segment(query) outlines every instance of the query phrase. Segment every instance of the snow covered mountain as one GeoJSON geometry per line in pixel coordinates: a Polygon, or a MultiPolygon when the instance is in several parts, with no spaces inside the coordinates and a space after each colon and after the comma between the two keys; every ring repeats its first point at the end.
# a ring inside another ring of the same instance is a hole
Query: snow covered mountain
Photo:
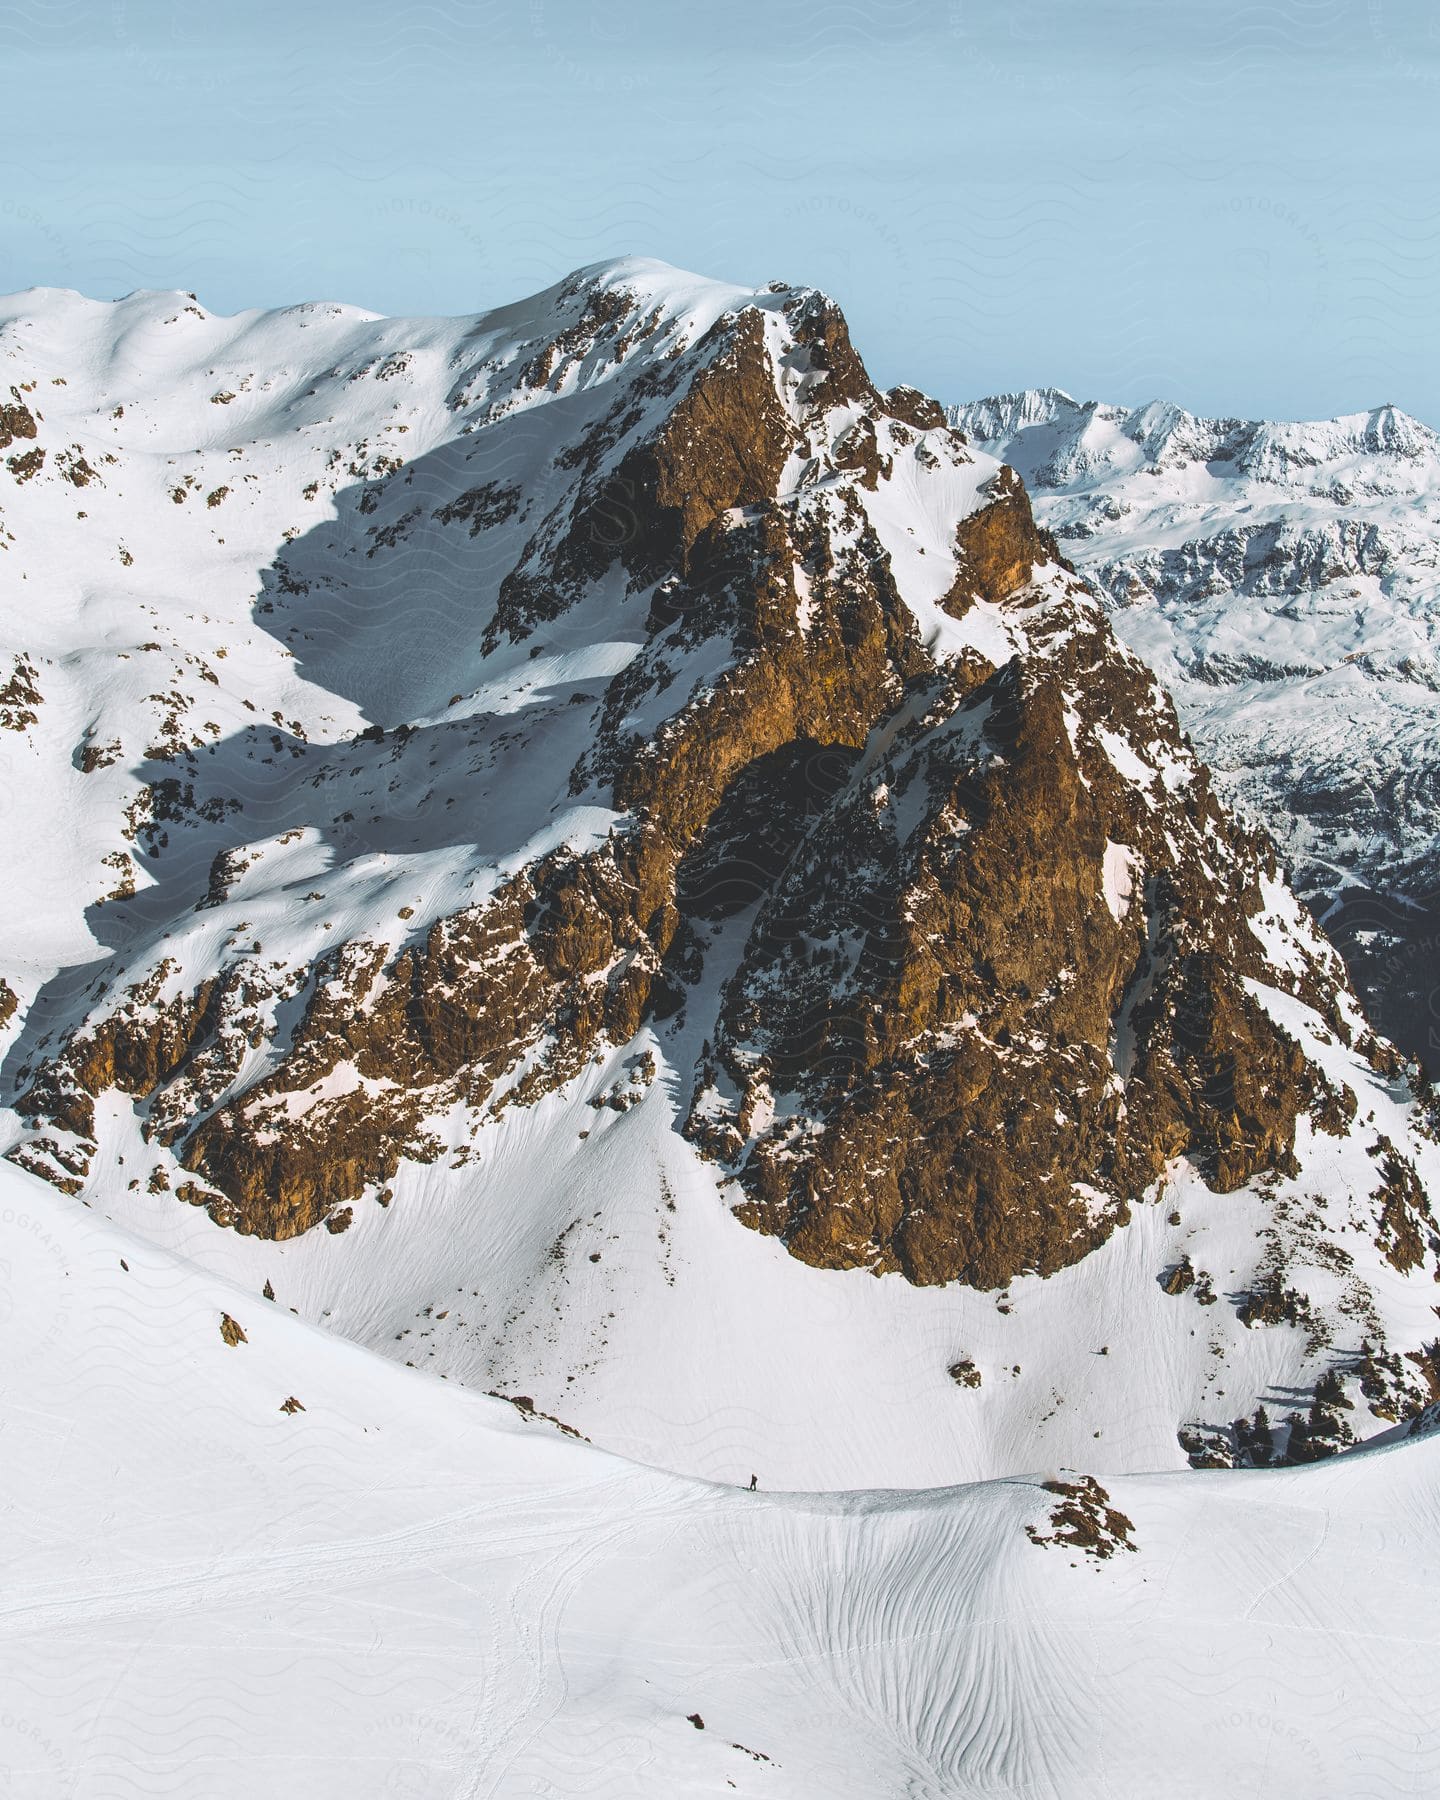
{"type": "Polygon", "coordinates": [[[23,294],[3,304],[4,771],[10,864],[3,932],[8,1157],[127,1232],[361,1346],[558,1419],[610,1451],[705,1479],[810,1489],[933,1485],[1065,1466],[1085,1473],[1312,1460],[1420,1414],[1440,1386],[1434,1319],[1440,1149],[1431,1099],[1360,1014],[1339,959],[1286,887],[1268,844],[1225,813],[1154,675],[1114,640],[1102,605],[1033,520],[1024,487],[911,389],[875,390],[832,303],[806,288],[741,289],[626,260],[477,319],[395,321],[323,304],[217,319],[189,295],[23,294]]]}
{"type": "Polygon", "coordinates": [[[1017,468],[1066,554],[1105,595],[1115,630],[1161,675],[1227,800],[1261,819],[1278,841],[1299,889],[1343,948],[1373,1018],[1410,1051],[1440,1067],[1440,1008],[1435,971],[1440,915],[1440,442],[1433,431],[1391,406],[1323,422],[1294,424],[1203,419],[1162,403],[1128,411],[1048,389],[985,399],[950,410],[971,441],[1017,468]]]}
{"type": "Polygon", "coordinates": [[[6,1502],[6,1581],[0,1607],[0,1781],[27,1800],[157,1791],[210,1800],[511,1800],[534,1795],[876,1800],[1030,1794],[1080,1800],[1266,1794],[1278,1799],[1434,1793],[1440,1773],[1429,1704],[1440,1597],[1433,1546],[1440,1443],[1433,1435],[1299,1469],[1082,1478],[1052,1467],[1024,1479],[913,1493],[751,1493],[641,1467],[561,1435],[521,1410],[397,1366],[175,1255],[0,1163],[0,1312],[7,1396],[0,1489],[6,1502]]]}

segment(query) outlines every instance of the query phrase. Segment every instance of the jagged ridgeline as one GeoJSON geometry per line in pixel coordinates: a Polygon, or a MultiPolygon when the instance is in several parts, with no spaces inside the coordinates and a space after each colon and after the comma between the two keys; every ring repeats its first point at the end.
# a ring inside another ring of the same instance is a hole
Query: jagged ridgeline
{"type": "MultiPolygon", "coordinates": [[[[328,414],[306,424],[329,458],[285,494],[295,524],[272,537],[253,617],[307,678],[359,707],[355,730],[269,728],[263,667],[207,663],[226,721],[207,731],[203,690],[148,695],[150,742],[124,743],[135,722],[91,727],[83,778],[117,784],[116,951],[82,995],[57,982],[38,994],[16,1056],[20,1112],[30,1122],[12,1154],[78,1191],[106,1137],[104,1095],[129,1096],[151,1143],[177,1160],[182,1196],[241,1232],[286,1239],[323,1224],[342,1230],[358,1201],[388,1200],[402,1161],[439,1155],[438,1122],[462,1110],[481,1153],[491,1120],[574,1084],[594,1059],[632,1044],[637,1088],[666,1060],[676,1121],[744,1222],[810,1263],[997,1289],[1025,1272],[1050,1273],[1106,1240],[1139,1201],[1159,1199],[1181,1158],[1216,1192],[1298,1177],[1328,1144],[1373,1138],[1355,1084],[1376,1073],[1401,1080],[1396,1054],[1366,1030],[1338,959],[1293,900],[1268,844],[1228,817],[1153,674],[1114,639],[1098,600],[1037,525],[1016,473],[968,445],[934,402],[907,387],[880,392],[853,349],[843,317],[811,289],[727,290],[624,263],[477,321],[434,322],[410,345],[342,316],[298,321],[284,355],[247,390],[220,373],[202,448],[172,457],[172,530],[242,531],[246,458],[226,441],[229,411],[269,381],[328,414]],[[410,438],[350,428],[347,389],[423,384],[410,438]],[[297,332],[314,326],[331,362],[317,384],[297,332]]],[[[1391,1262],[1399,1270],[1428,1266],[1437,1234],[1410,1144],[1387,1139],[1384,1185],[1370,1205],[1391,1262]]],[[[11,434],[42,450],[48,428],[27,393],[4,416],[11,434]]],[[[15,673],[10,704],[44,709],[45,669],[15,673]]]]}

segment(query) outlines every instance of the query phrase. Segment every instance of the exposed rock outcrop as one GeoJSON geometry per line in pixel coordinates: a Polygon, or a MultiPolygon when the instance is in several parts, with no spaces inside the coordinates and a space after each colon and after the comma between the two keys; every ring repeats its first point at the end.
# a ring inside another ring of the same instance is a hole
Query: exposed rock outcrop
{"type": "MultiPolygon", "coordinates": [[[[473,1123],[570,1083],[596,1054],[719,994],[683,1127],[731,1183],[740,1218],[807,1262],[990,1287],[1071,1264],[1103,1241],[1183,1156],[1221,1193],[1294,1166],[1299,1125],[1343,1134],[1354,1111],[1265,1002],[1267,992],[1300,1000],[1348,1042],[1355,1018],[1340,966],[1290,904],[1267,846],[1228,819],[1152,676],[1116,644],[1098,603],[1037,524],[1015,471],[977,456],[913,390],[875,391],[834,305],[809,291],[767,290],[686,337],[622,287],[561,289],[555,329],[520,346],[474,424],[479,440],[590,382],[605,393],[527,484],[444,465],[451,496],[427,512],[465,556],[510,547],[475,635],[481,661],[546,655],[547,633],[625,643],[598,692],[567,695],[592,709],[562,797],[590,821],[498,864],[474,901],[387,936],[360,932],[294,965],[239,952],[199,982],[169,956],[110,992],[33,1071],[22,1104],[36,1123],[72,1134],[81,1173],[96,1131],[94,1096],[118,1088],[140,1104],[147,1132],[198,1178],[181,1193],[225,1224],[272,1238],[351,1223],[353,1203],[388,1184],[402,1160],[437,1157],[441,1115],[465,1107],[473,1123]],[[716,926],[740,920],[722,968],[716,926]]],[[[396,461],[358,463],[367,559],[403,556],[420,507],[396,461]]],[[[201,934],[237,905],[260,845],[219,850],[186,929],[201,934]]],[[[312,786],[401,759],[417,727],[370,727],[314,774],[312,786]]],[[[1401,1150],[1384,1170],[1389,1240],[1401,1260],[1428,1246],[1401,1150]]],[[[303,599],[329,579],[323,544],[284,569],[266,594],[303,599]]],[[[217,802],[195,800],[188,775],[166,802],[179,820],[217,802]]],[[[501,799],[495,781],[477,788],[476,811],[501,799]]],[[[177,724],[172,755],[196,761],[177,724]]]]}

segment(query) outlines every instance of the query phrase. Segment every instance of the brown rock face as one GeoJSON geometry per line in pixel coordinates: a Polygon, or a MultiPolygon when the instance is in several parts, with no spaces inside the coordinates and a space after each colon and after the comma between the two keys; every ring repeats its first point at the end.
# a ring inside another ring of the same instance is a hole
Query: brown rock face
{"type": "Polygon", "coordinates": [[[665,425],[650,443],[631,452],[620,465],[617,487],[633,496],[632,529],[621,546],[627,565],[637,572],[687,570],[689,555],[701,534],[731,508],[768,505],[774,497],[780,473],[795,437],[779,401],[765,348],[762,316],[752,312],[712,329],[721,346],[702,380],[694,382],[674,408],[665,425]]]}
{"type": "Polygon", "coordinates": [[[901,385],[887,391],[884,397],[884,405],[891,416],[921,431],[942,428],[945,423],[944,409],[935,401],[912,387],[901,385]]]}
{"type": "Polygon", "coordinates": [[[1076,1260],[1104,1239],[1175,1155],[1191,1154],[1221,1191],[1292,1160],[1296,1115],[1316,1097],[1318,1077],[1243,986],[1263,960],[1246,920],[1261,911],[1258,850],[1226,823],[1146,672],[1119,653],[1099,618],[1061,603],[1030,627],[1057,647],[992,671],[968,690],[937,682],[932,705],[836,798],[763,903],[740,967],[727,990],[713,1058],[703,1074],[689,1129],[747,1190],[740,1216],[817,1265],[897,1268],[922,1285],[959,1279],[987,1288],[1076,1260]],[[1139,741],[1157,760],[1148,789],[1121,775],[1113,757],[1139,741]],[[1182,769],[1186,784],[1171,796],[1160,768],[1182,769]]]}
{"type": "MultiPolygon", "coordinates": [[[[309,1229],[331,1210],[392,1177],[402,1157],[432,1161],[440,1147],[422,1121],[460,1099],[479,1107],[532,1050],[540,1052],[519,1093],[535,1099],[572,1075],[602,1032],[622,1042],[637,1029],[658,959],[613,889],[619,874],[613,860],[560,858],[511,884],[487,906],[438,922],[420,945],[387,962],[379,946],[347,944],[321,965],[289,1054],[272,1076],[207,1116],[182,1139],[181,1159],[227,1197],[230,1222],[254,1234],[287,1238],[309,1229]],[[618,957],[622,963],[608,980],[592,980],[618,957]]],[[[184,1132],[190,1122],[184,1105],[169,1109],[184,1132]]]]}
{"type": "Polygon", "coordinates": [[[12,387],[12,401],[0,404],[0,450],[8,449],[16,439],[34,440],[37,435],[37,423],[35,417],[21,399],[12,387]]]}
{"type": "Polygon", "coordinates": [[[0,728],[21,732],[26,731],[37,722],[39,706],[44,702],[38,683],[38,672],[31,658],[23,652],[15,658],[10,675],[0,686],[0,728]]]}
{"type": "Polygon", "coordinates": [[[1063,561],[1053,537],[1035,524],[1029,500],[1018,474],[1005,465],[988,485],[989,504],[960,521],[956,533],[959,573],[947,604],[959,614],[975,599],[1003,598],[1027,584],[1037,563],[1063,561]]]}
{"type": "MultiPolygon", "coordinates": [[[[144,1105],[147,1130],[199,1178],[186,1195],[238,1230],[277,1238],[349,1222],[348,1205],[441,1148],[428,1121],[459,1104],[481,1113],[534,1100],[575,1077],[595,1051],[699,1001],[712,922],[754,913],[713,1023],[685,1129],[734,1182],[740,1217],[808,1262],[990,1287],[1073,1262],[1105,1238],[1177,1155],[1191,1155],[1221,1190],[1291,1161],[1299,1112],[1341,1118],[1344,1106],[1255,999],[1246,981],[1282,982],[1333,1015],[1339,976],[1316,958],[1280,977],[1254,934],[1269,853],[1225,820],[1150,676],[1117,647],[1095,602],[1064,570],[1012,470],[998,469],[938,550],[935,612],[975,642],[941,657],[896,578],[905,528],[881,530],[896,465],[973,481],[972,456],[913,389],[877,395],[831,303],[789,293],[723,318],[683,354],[648,361],[602,420],[553,458],[557,479],[479,637],[489,650],[509,647],[580,607],[608,582],[641,642],[596,703],[596,728],[569,789],[619,816],[599,846],[538,854],[479,902],[394,945],[357,937],[294,978],[239,964],[185,992],[162,963],[40,1067],[24,1103],[30,1114],[90,1139],[96,1094],[117,1087],[144,1105]],[[249,1049],[275,1043],[264,1073],[242,1081],[249,1049]]],[[[568,358],[626,354],[646,323],[613,296],[583,307],[520,371],[526,393],[558,380],[568,358]]],[[[432,515],[476,534],[505,527],[527,500],[508,480],[469,486],[432,515]]],[[[221,853],[200,908],[226,905],[247,859],[221,853]]],[[[1409,1254],[1413,1206],[1394,1175],[1397,1255],[1409,1254]]]]}
{"type": "Polygon", "coordinates": [[[1033,1525],[1026,1525],[1027,1537],[1039,1547],[1058,1546],[1104,1561],[1122,1547],[1134,1553],[1139,1547],[1133,1540],[1134,1522],[1110,1504],[1110,1495],[1093,1476],[1082,1476],[1074,1481],[1048,1480],[1043,1484],[1045,1491],[1059,1497],[1049,1517],[1050,1531],[1046,1534],[1033,1525]]]}

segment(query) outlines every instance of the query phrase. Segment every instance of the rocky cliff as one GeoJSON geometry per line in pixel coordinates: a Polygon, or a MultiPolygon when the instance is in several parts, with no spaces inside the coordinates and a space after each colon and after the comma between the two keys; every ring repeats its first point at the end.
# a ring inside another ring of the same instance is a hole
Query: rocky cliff
{"type": "MultiPolygon", "coordinates": [[[[640,1107],[672,1140],[644,1176],[665,1264],[673,1157],[726,1203],[728,1232],[773,1237],[800,1263],[1000,1296],[1090,1258],[1141,1211],[1172,1216],[1182,1186],[1265,1219],[1317,1192],[1350,1206],[1350,1169],[1374,1170],[1356,1222],[1374,1267],[1414,1286],[1438,1268],[1428,1116],[1398,1056],[1367,1029],[1337,957],[1290,894],[1269,843],[1230,818],[1150,670],[1115,641],[1102,602],[1033,517],[1024,484],[911,389],[876,390],[833,303],[808,289],[731,290],[636,262],[582,273],[522,306],[468,321],[371,321],[340,309],[299,309],[267,327],[136,301],[118,323],[70,299],[58,305],[75,341],[109,329],[118,347],[77,413],[80,363],[36,369],[15,388],[39,449],[67,440],[95,476],[45,612],[22,644],[26,747],[43,760],[62,748],[101,959],[64,950],[65,908],[15,959],[13,1158],[80,1196],[123,1189],[262,1241],[369,1232],[422,1168],[458,1185],[516,1140],[567,1145],[601,1184],[613,1119],[640,1107]],[[164,448],[123,436],[164,398],[164,448]],[[174,597],[182,572],[213,570],[203,606],[174,597]],[[88,569],[105,562],[114,588],[101,631],[88,569]],[[266,428],[247,437],[232,409],[262,408],[266,428]],[[556,1124],[575,1099],[595,1123],[556,1124]]],[[[5,493],[13,555],[40,574],[76,485],[46,468],[5,493]]],[[[1401,1368],[1375,1390],[1392,1413],[1429,1397],[1401,1368]]],[[[546,1210],[520,1183],[502,1203],[522,1236],[546,1210]]],[[[1234,1454],[1234,1402],[1196,1454],[1234,1454]]],[[[1394,1353],[1362,1270],[1374,1355],[1394,1353]]],[[[40,355],[22,315],[7,328],[15,361],[40,355]]],[[[1342,1347],[1322,1330],[1302,1353],[1319,1372],[1342,1347]]],[[[578,1213],[551,1245],[549,1267],[565,1268],[578,1213]]],[[[1284,1295],[1294,1245],[1265,1274],[1284,1295]]],[[[507,1332],[485,1325],[491,1367],[507,1332]]]]}

